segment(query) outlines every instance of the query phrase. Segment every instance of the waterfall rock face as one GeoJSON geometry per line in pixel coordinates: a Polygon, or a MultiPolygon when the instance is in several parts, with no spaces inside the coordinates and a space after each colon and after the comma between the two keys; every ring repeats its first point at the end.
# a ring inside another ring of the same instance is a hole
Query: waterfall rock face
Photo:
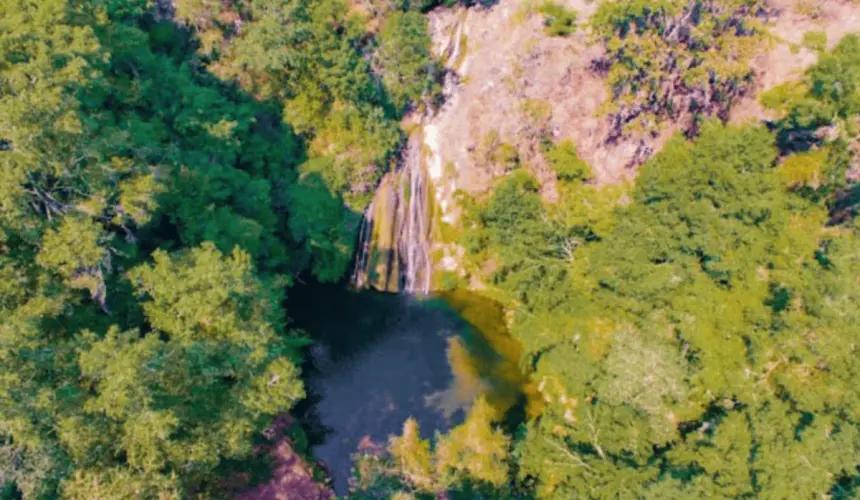
{"type": "Polygon", "coordinates": [[[431,257],[432,190],[422,158],[422,133],[415,133],[409,140],[402,156],[402,161],[398,169],[385,175],[381,182],[371,203],[366,210],[360,227],[358,247],[352,281],[356,288],[372,288],[382,291],[426,294],[430,292],[433,267],[431,257]]]}
{"type": "MultiPolygon", "coordinates": [[[[398,169],[385,175],[363,217],[359,228],[358,243],[351,283],[356,288],[371,288],[381,291],[425,295],[432,290],[434,263],[432,257],[435,216],[447,225],[453,222],[451,197],[456,190],[456,180],[444,171],[440,150],[438,125],[434,121],[441,113],[457,104],[457,71],[453,66],[463,53],[468,10],[457,10],[462,13],[446,45],[438,55],[445,61],[443,104],[440,109],[427,109],[418,120],[419,130],[411,135],[402,153],[398,169]]],[[[439,261],[443,269],[450,271],[457,267],[447,248],[441,248],[444,254],[439,261]]]]}

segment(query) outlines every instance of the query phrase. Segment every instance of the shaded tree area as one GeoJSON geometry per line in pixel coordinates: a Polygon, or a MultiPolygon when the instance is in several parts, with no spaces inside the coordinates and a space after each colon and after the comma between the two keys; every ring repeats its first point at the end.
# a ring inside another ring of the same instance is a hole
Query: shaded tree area
{"type": "Polygon", "coordinates": [[[293,133],[280,122],[280,110],[213,79],[189,60],[193,40],[172,25],[149,17],[145,2],[79,2],[58,0],[34,3],[10,2],[0,7],[0,93],[2,130],[9,147],[2,155],[0,234],[2,269],[2,385],[3,483],[28,498],[169,498],[212,488],[225,461],[249,455],[254,433],[304,395],[296,366],[301,336],[288,330],[281,304],[292,257],[285,212],[301,149],[293,133]]]}
{"type": "MultiPolygon", "coordinates": [[[[409,86],[396,110],[365,57],[376,45],[343,1],[175,2],[174,20],[153,11],[147,0],[49,0],[42,2],[4,2],[0,7],[0,285],[0,481],[4,496],[32,498],[176,498],[225,494],[223,484],[235,464],[252,456],[256,435],[304,396],[298,366],[304,335],[291,329],[282,303],[294,276],[307,270],[321,280],[338,281],[352,256],[352,224],[401,143],[398,121],[408,99],[417,98],[421,91],[409,86]]],[[[403,41],[418,50],[427,28],[413,21],[403,41]]],[[[402,79],[414,78],[399,67],[402,79]]]]}
{"type": "Polygon", "coordinates": [[[796,190],[803,192],[806,197],[826,198],[836,220],[842,220],[855,210],[856,196],[846,182],[845,170],[849,169],[850,177],[856,178],[858,169],[857,154],[860,149],[860,88],[857,84],[860,73],[860,36],[855,34],[844,37],[831,52],[821,53],[819,62],[807,71],[802,79],[779,86],[765,93],[760,101],[779,116],[771,124],[777,136],[781,150],[801,153],[790,158],[783,167],[788,180],[796,190]]]}
{"type": "MultiPolygon", "coordinates": [[[[235,466],[255,455],[255,438],[304,396],[298,365],[305,337],[292,328],[283,300],[296,275],[307,271],[321,281],[337,281],[351,260],[355,222],[403,142],[398,120],[438,92],[426,21],[417,12],[440,2],[371,2],[383,12],[377,24],[342,0],[177,0],[172,20],[143,0],[46,0],[0,3],[0,491],[3,498],[175,498],[224,496],[235,466]]],[[[462,425],[429,441],[411,420],[387,447],[358,457],[355,498],[551,498],[852,497],[857,495],[860,406],[857,358],[860,244],[852,170],[857,166],[859,38],[847,37],[796,83],[780,87],[763,98],[780,116],[766,128],[695,121],[695,140],[678,136],[644,166],[635,186],[595,187],[572,142],[547,147],[547,163],[557,177],[561,203],[545,204],[537,181],[515,162],[488,196],[464,201],[463,236],[471,277],[507,302],[509,323],[543,400],[543,411],[507,435],[490,405],[478,400],[462,425]]],[[[720,116],[749,81],[748,51],[761,40],[761,3],[753,0],[635,2],[604,3],[592,21],[614,57],[610,70],[619,127],[651,127],[678,112],[720,116]]]]}
{"type": "Polygon", "coordinates": [[[298,204],[288,227],[292,237],[304,243],[305,254],[317,279],[335,280],[342,276],[352,254],[353,231],[383,174],[394,166],[403,137],[397,121],[417,103],[430,99],[437,86],[438,71],[429,51],[430,42],[425,17],[413,12],[405,12],[409,5],[392,5],[380,12],[378,32],[374,32],[369,14],[351,8],[347,1],[269,0],[223,2],[199,2],[177,1],[176,18],[200,36],[196,57],[214,75],[231,82],[260,101],[274,103],[281,108],[283,119],[307,149],[297,163],[298,181],[287,190],[288,203],[298,204]]]}

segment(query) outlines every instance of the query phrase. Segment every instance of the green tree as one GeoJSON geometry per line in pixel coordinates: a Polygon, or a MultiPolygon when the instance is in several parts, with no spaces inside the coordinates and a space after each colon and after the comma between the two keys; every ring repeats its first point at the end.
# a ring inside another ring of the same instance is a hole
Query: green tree
{"type": "Polygon", "coordinates": [[[284,281],[272,271],[285,269],[290,244],[285,214],[297,151],[294,136],[280,124],[279,111],[214,82],[185,61],[192,49],[180,32],[166,24],[139,22],[148,9],[142,1],[81,2],[49,1],[0,6],[0,120],[4,125],[0,164],[0,274],[0,340],[0,455],[4,488],[31,498],[83,498],[178,497],[213,487],[226,460],[248,457],[253,435],[303,395],[296,366],[299,337],[286,330],[281,304],[284,281]]]}
{"type": "Polygon", "coordinates": [[[432,101],[432,93],[439,91],[435,80],[437,69],[430,53],[432,41],[428,32],[427,22],[423,15],[416,12],[394,12],[383,22],[378,37],[379,45],[376,56],[383,82],[392,102],[396,109],[403,110],[411,103],[427,99],[432,101]]]}
{"type": "Polygon", "coordinates": [[[493,425],[497,413],[483,398],[479,398],[469,411],[464,422],[442,435],[438,435],[433,442],[421,439],[417,423],[414,419],[408,419],[404,424],[402,435],[391,437],[386,453],[379,454],[359,455],[357,462],[357,488],[350,497],[355,499],[374,498],[434,498],[443,494],[450,495],[454,498],[508,498],[509,461],[510,438],[493,425]]]}
{"type": "Polygon", "coordinates": [[[540,4],[537,9],[544,17],[544,24],[546,33],[551,36],[568,36],[576,31],[577,12],[572,10],[561,4],[548,0],[540,4]]]}
{"type": "Polygon", "coordinates": [[[401,436],[393,437],[389,445],[389,450],[399,474],[407,484],[409,484],[418,491],[432,493],[440,489],[437,479],[434,474],[433,463],[429,442],[421,439],[417,422],[410,418],[404,424],[401,436]]]}

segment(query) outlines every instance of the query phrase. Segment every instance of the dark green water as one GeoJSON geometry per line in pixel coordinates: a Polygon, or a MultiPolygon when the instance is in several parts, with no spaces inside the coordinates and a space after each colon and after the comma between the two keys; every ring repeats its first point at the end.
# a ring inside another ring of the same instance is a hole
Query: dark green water
{"type": "Polygon", "coordinates": [[[385,444],[390,435],[399,433],[405,420],[411,417],[417,420],[425,437],[459,424],[476,396],[483,395],[505,416],[523,400],[525,379],[517,368],[518,348],[504,330],[501,307],[493,302],[464,293],[455,293],[424,299],[371,292],[354,292],[338,287],[308,286],[294,289],[290,301],[290,312],[297,326],[306,330],[313,340],[305,370],[309,399],[303,407],[303,422],[309,431],[313,454],[326,465],[331,473],[337,494],[347,492],[353,455],[363,439],[385,444]]]}

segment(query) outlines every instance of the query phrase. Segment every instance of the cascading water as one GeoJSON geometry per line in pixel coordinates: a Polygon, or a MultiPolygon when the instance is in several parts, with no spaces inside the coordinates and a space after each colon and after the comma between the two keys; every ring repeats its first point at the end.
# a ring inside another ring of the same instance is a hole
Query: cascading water
{"type": "Polygon", "coordinates": [[[443,106],[439,109],[430,111],[420,119],[419,131],[412,134],[401,156],[401,161],[398,169],[385,175],[363,217],[360,225],[352,284],[356,288],[373,288],[378,290],[411,294],[428,294],[432,286],[433,263],[431,258],[433,217],[435,208],[439,208],[440,219],[444,220],[445,203],[437,204],[433,183],[443,176],[441,160],[438,154],[437,136],[432,121],[435,115],[457,102],[454,93],[458,80],[458,71],[464,63],[465,48],[462,44],[466,38],[469,10],[463,10],[457,25],[437,55],[446,62],[443,88],[443,106]],[[425,138],[431,158],[429,173],[424,161],[425,138]]]}
{"type": "Polygon", "coordinates": [[[431,288],[432,262],[430,255],[431,206],[430,185],[422,160],[422,133],[416,133],[410,138],[404,151],[399,169],[384,176],[371,203],[366,210],[359,230],[357,255],[352,280],[353,286],[360,288],[372,287],[382,291],[403,292],[410,294],[428,294],[431,288]]]}

